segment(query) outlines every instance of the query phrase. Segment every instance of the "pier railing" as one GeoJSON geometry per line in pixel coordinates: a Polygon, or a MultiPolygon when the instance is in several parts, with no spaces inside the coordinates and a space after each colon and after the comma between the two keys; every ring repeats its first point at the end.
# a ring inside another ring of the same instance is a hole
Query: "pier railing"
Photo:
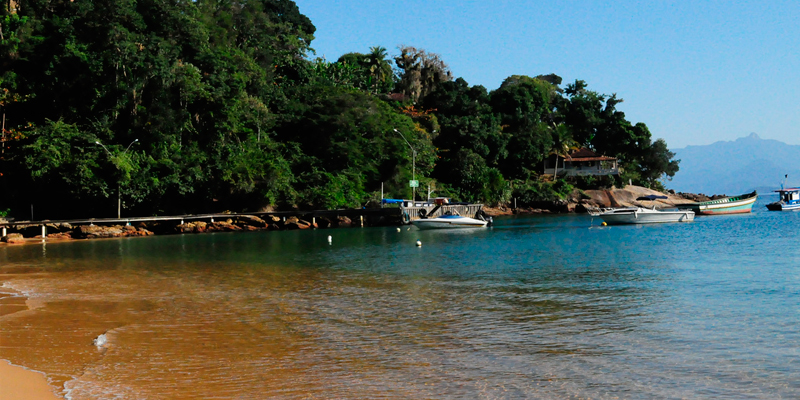
{"type": "Polygon", "coordinates": [[[426,218],[432,218],[451,213],[467,217],[474,217],[482,210],[483,204],[445,204],[436,209],[437,205],[428,203],[423,203],[422,205],[406,206],[401,207],[401,209],[404,213],[404,220],[407,213],[408,217],[408,221],[419,219],[421,218],[420,211],[424,209],[426,218]]]}

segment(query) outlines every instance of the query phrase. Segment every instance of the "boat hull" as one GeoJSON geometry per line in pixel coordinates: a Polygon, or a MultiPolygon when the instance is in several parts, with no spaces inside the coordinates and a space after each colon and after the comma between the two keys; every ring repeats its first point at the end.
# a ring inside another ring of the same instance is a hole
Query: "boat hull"
{"type": "Polygon", "coordinates": [[[766,205],[767,209],[771,211],[795,211],[800,210],[800,204],[788,204],[781,202],[775,202],[766,205]]]}
{"type": "Polygon", "coordinates": [[[680,208],[693,211],[698,215],[723,215],[748,213],[752,212],[752,208],[758,197],[755,191],[753,193],[735,197],[731,197],[683,206],[680,208]]]}
{"type": "Polygon", "coordinates": [[[460,218],[458,219],[453,219],[449,220],[441,219],[423,219],[411,221],[412,224],[421,230],[444,229],[457,229],[480,228],[487,227],[487,221],[482,221],[470,218],[460,218]]]}
{"type": "Polygon", "coordinates": [[[630,210],[617,210],[610,212],[600,213],[596,215],[602,219],[609,225],[636,224],[672,223],[677,222],[690,222],[694,220],[695,212],[687,210],[677,211],[660,211],[645,209],[632,209],[630,210]]]}

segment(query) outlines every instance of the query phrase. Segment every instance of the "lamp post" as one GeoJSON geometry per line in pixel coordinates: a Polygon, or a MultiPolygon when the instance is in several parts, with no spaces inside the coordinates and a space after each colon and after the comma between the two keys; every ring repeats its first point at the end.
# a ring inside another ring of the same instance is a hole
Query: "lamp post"
{"type": "MultiPolygon", "coordinates": [[[[117,218],[120,219],[121,217],[121,192],[120,183],[118,179],[118,201],[117,218]]],[[[107,153],[110,159],[113,157],[112,153],[101,143],[98,141],[94,142],[103,148],[107,153]]],[[[126,154],[127,152],[134,143],[138,142],[138,139],[133,140],[120,155],[126,154]]],[[[119,166],[115,165],[119,171],[119,166]]]]}
{"type": "MultiPolygon", "coordinates": [[[[416,152],[414,149],[406,139],[403,134],[396,129],[392,129],[401,136],[407,144],[411,150],[412,152],[412,180],[416,182],[415,175],[415,162],[416,152]]],[[[415,188],[416,187],[412,186],[412,205],[414,204],[415,200],[415,188]]]]}

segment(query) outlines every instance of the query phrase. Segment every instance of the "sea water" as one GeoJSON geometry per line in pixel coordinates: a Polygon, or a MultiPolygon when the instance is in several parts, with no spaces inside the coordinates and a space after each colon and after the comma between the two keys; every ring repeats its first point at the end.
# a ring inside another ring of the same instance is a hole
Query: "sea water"
{"type": "Polygon", "coordinates": [[[502,217],[489,229],[426,231],[396,227],[277,232],[207,234],[55,243],[0,248],[0,306],[0,358],[46,373],[61,394],[73,399],[429,398],[648,399],[699,398],[751,399],[800,398],[800,305],[800,212],[766,212],[761,199],[750,215],[699,217],[691,223],[604,227],[587,215],[502,217]],[[107,336],[104,346],[92,345],[100,333],[107,336]]]}

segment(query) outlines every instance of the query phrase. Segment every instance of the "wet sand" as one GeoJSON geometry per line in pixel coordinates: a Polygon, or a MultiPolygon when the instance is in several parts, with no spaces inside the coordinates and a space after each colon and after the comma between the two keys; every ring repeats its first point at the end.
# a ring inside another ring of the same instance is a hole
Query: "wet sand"
{"type": "Polygon", "coordinates": [[[37,400],[62,399],[56,395],[43,374],[12,365],[4,360],[0,360],[0,400],[37,400]]]}

